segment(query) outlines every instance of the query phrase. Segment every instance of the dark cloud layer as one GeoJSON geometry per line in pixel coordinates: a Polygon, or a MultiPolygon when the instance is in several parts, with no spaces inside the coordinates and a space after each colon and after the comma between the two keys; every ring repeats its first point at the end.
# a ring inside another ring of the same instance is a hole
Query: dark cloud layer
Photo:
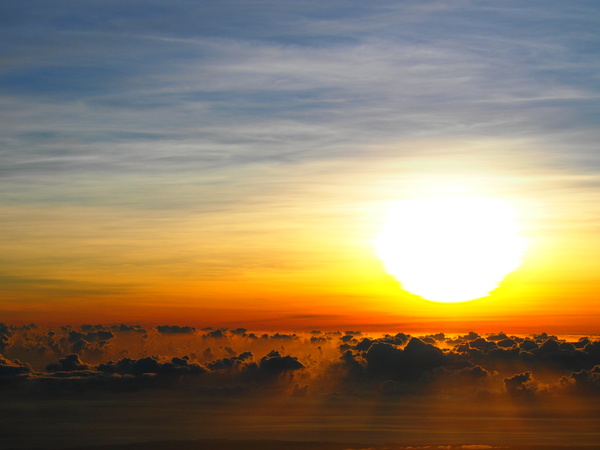
{"type": "Polygon", "coordinates": [[[600,395],[600,342],[584,336],[570,342],[544,333],[530,336],[508,336],[504,333],[483,335],[472,332],[462,336],[447,337],[442,333],[424,336],[412,336],[402,333],[373,336],[360,332],[289,334],[263,334],[259,337],[245,329],[220,328],[200,331],[188,326],[161,325],[149,330],[123,324],[117,326],[85,325],[77,329],[62,327],[52,330],[29,327],[19,328],[0,323],[3,347],[0,374],[3,384],[30,382],[60,378],[66,383],[88,378],[88,388],[106,386],[125,378],[131,386],[138,380],[140,388],[166,385],[161,382],[149,383],[148,378],[168,380],[168,384],[181,383],[183,379],[201,379],[205,387],[232,384],[255,388],[254,382],[261,380],[279,381],[307,392],[323,392],[324,384],[331,388],[352,385],[366,391],[407,392],[413,389],[433,389],[437,386],[451,386],[469,394],[488,392],[513,396],[565,394],[600,395]]]}
{"type": "MultiPolygon", "coordinates": [[[[372,431],[362,435],[383,440],[418,434],[415,443],[425,442],[415,430],[428,429],[427,421],[439,416],[454,422],[453,427],[472,434],[472,418],[489,409],[489,422],[477,422],[481,436],[495,435],[497,414],[519,421],[517,416],[540,417],[547,421],[535,426],[550,427],[549,415],[577,415],[579,442],[589,442],[599,419],[598,412],[587,412],[600,398],[600,342],[594,337],[563,338],[544,334],[525,336],[469,333],[455,337],[441,333],[419,336],[402,333],[378,335],[363,332],[253,333],[245,329],[218,328],[199,330],[183,326],[161,326],[147,329],[129,325],[44,328],[1,325],[4,346],[0,360],[0,395],[6,401],[0,407],[0,417],[7,426],[1,430],[8,442],[46,445],[47,439],[69,424],[81,424],[80,443],[91,429],[98,442],[120,442],[158,437],[215,436],[228,437],[234,428],[236,438],[261,437],[261,428],[285,439],[304,438],[334,422],[331,439],[341,442],[356,440],[346,427],[372,431]],[[372,434],[374,429],[398,430],[395,434],[372,434]],[[22,434],[34,424],[37,431],[24,439],[22,434]],[[122,429],[124,422],[129,430],[110,438],[115,429],[122,429]],[[189,419],[194,433],[182,428],[189,419]],[[80,353],[72,349],[83,342],[80,353]],[[144,435],[136,434],[136,429],[146,430],[144,435]],[[364,418],[373,415],[372,425],[364,418]]],[[[60,442],[76,442],[65,436],[60,442]]],[[[551,426],[565,427],[566,421],[551,426]]]]}

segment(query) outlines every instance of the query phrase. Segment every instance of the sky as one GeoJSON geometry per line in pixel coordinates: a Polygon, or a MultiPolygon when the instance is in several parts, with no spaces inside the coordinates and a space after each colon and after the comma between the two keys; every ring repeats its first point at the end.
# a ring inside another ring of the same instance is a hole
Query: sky
{"type": "Polygon", "coordinates": [[[256,330],[333,329],[516,332],[597,333],[599,320],[600,205],[599,96],[600,8],[593,2],[521,1],[327,1],[140,1],[20,2],[9,0],[0,4],[0,286],[0,318],[11,324],[122,323],[244,327],[256,330]],[[372,244],[395,202],[448,192],[494,198],[512,205],[529,246],[521,265],[488,297],[460,304],[438,304],[408,293],[385,270],[372,244]]]}

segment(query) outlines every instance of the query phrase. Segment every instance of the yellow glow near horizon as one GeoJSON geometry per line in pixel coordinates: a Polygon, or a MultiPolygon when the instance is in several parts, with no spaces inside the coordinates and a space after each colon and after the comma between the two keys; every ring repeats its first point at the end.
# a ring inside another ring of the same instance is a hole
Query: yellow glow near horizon
{"type": "Polygon", "coordinates": [[[411,200],[398,203],[374,242],[377,255],[382,261],[387,272],[401,282],[402,288],[426,299],[441,302],[461,302],[484,297],[496,288],[506,275],[518,267],[525,250],[525,239],[519,235],[518,225],[513,212],[507,205],[494,199],[479,197],[437,197],[411,200]]]}

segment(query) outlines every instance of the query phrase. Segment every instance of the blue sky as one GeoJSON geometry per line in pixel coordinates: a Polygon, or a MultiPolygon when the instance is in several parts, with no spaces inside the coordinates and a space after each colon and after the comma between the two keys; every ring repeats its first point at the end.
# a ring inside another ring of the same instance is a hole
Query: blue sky
{"type": "Polygon", "coordinates": [[[50,177],[85,173],[94,176],[97,171],[166,174],[188,169],[203,171],[263,162],[292,164],[310,159],[359,157],[368,155],[367,145],[418,138],[525,138],[543,142],[548,159],[586,170],[597,163],[592,135],[597,122],[598,10],[594,3],[534,2],[329,2],[324,6],[313,2],[38,2],[19,3],[10,1],[3,4],[1,84],[5,114],[3,136],[3,172],[12,177],[50,177]]]}
{"type": "MultiPolygon", "coordinates": [[[[311,159],[368,157],[373,145],[418,139],[530,139],[541,144],[543,154],[538,164],[568,165],[568,169],[588,171],[597,165],[594,142],[597,119],[598,8],[588,1],[574,5],[561,2],[437,2],[328,2],[325,6],[312,2],[57,2],[8,2],[3,3],[1,86],[4,112],[2,172],[14,182],[65,184],[65,176],[105,177],[121,174],[159,178],[193,170],[194,174],[257,164],[293,164],[311,159]]],[[[40,194],[45,202],[50,194],[46,186],[40,194]]],[[[57,196],[68,202],[70,196],[57,191],[57,196]]],[[[36,201],[35,192],[22,199],[36,201]]]]}
{"type": "MultiPolygon", "coordinates": [[[[41,246],[55,257],[44,264],[65,269],[51,276],[69,283],[76,255],[59,249],[68,237],[75,247],[116,235],[121,242],[154,248],[162,238],[157,228],[180,234],[177,224],[198,219],[206,229],[225,228],[233,233],[268,233],[274,228],[301,228],[329,214],[352,220],[354,211],[404,195],[405,185],[425,178],[459,180],[470,178],[496,194],[544,199],[546,210],[578,209],[570,219],[594,228],[600,215],[596,194],[599,183],[599,7],[595,2],[531,1],[422,1],[418,2],[298,1],[77,1],[7,1],[0,4],[0,98],[2,113],[0,140],[0,210],[5,226],[4,239],[11,249],[0,263],[0,272],[7,279],[37,280],[43,272],[39,257],[25,256],[41,246]],[[73,223],[92,223],[87,233],[73,223]]],[[[239,252],[213,262],[176,253],[177,264],[200,265],[208,272],[233,263],[239,252]]]]}

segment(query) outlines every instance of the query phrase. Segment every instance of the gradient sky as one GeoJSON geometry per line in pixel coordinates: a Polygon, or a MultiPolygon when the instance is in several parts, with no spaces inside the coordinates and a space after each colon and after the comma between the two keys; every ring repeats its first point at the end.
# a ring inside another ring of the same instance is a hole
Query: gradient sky
{"type": "Polygon", "coordinates": [[[384,329],[397,326],[464,330],[473,327],[521,331],[530,326],[556,332],[597,332],[600,248],[600,140],[599,123],[600,7],[595,2],[533,1],[474,2],[468,1],[293,1],[83,1],[75,2],[6,0],[0,6],[0,231],[0,316],[15,323],[168,322],[180,324],[302,328],[360,325],[362,329],[384,329]],[[371,245],[393,202],[448,191],[496,198],[510,203],[517,211],[530,248],[522,266],[490,297],[459,305],[439,305],[408,294],[384,270],[371,245]]]}

